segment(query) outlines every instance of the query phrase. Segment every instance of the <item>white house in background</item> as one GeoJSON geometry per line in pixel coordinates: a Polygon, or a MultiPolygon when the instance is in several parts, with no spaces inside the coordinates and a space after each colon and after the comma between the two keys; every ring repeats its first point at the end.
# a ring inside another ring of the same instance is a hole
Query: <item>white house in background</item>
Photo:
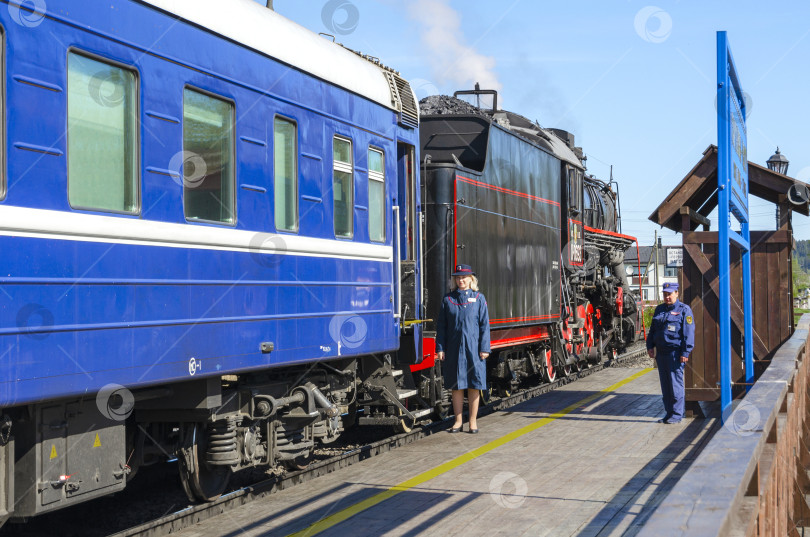
{"type": "Polygon", "coordinates": [[[658,248],[658,262],[656,266],[655,246],[641,246],[637,249],[631,246],[625,253],[624,261],[629,283],[634,291],[638,291],[640,286],[642,300],[658,302],[663,300],[662,285],[667,282],[680,283],[679,275],[682,264],[682,246],[662,246],[658,248]],[[657,270],[659,275],[658,280],[659,288],[655,290],[655,275],[657,270]],[[639,256],[640,258],[640,273],[639,270],[639,256]]]}
{"type": "Polygon", "coordinates": [[[799,289],[797,294],[794,298],[794,308],[805,309],[810,309],[810,289],[806,288],[802,288],[804,289],[799,289]]]}

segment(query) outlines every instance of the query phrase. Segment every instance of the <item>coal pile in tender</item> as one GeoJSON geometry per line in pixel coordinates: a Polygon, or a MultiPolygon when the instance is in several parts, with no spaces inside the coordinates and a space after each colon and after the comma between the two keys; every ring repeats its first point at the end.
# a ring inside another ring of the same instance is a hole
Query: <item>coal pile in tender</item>
{"type": "Polygon", "coordinates": [[[443,95],[435,95],[424,98],[419,101],[421,115],[449,115],[453,114],[468,115],[474,115],[486,118],[490,117],[484,111],[465,101],[451,96],[443,95]]]}

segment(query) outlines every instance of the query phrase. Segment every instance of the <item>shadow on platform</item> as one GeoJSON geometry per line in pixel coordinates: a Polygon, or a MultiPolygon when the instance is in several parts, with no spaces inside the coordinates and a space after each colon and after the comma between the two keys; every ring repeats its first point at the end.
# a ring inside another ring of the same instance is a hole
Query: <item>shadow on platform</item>
{"type": "Polygon", "coordinates": [[[635,536],[647,520],[667,495],[674,485],[687,470],[719,426],[719,421],[714,411],[711,415],[714,422],[709,426],[706,419],[698,418],[689,421],[686,428],[625,484],[599,512],[576,535],[580,537],[599,537],[611,535],[619,535],[630,537],[635,536]],[[634,517],[630,524],[623,524],[628,517],[634,517]],[[701,434],[705,435],[698,443],[692,444],[701,434]],[[658,479],[666,470],[667,474],[662,480],[658,479]],[[644,497],[643,503],[637,503],[644,497]],[[680,456],[680,461],[674,461],[680,456]],[[704,433],[708,425],[709,430],[704,433]]]}
{"type": "MultiPolygon", "coordinates": [[[[665,414],[661,394],[616,392],[605,394],[596,399],[577,408],[563,416],[620,416],[657,418],[665,414]]],[[[565,399],[549,398],[541,400],[529,400],[499,413],[504,414],[512,414],[525,413],[527,418],[536,419],[539,414],[551,415],[562,411],[569,406],[598,393],[594,391],[572,391],[558,392],[558,395],[565,395],[565,399]]]]}

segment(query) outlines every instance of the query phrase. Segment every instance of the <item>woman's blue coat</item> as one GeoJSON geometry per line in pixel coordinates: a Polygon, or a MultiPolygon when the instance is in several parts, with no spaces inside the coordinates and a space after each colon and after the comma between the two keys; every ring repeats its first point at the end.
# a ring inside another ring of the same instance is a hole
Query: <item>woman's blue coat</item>
{"type": "Polygon", "coordinates": [[[454,389],[486,389],[486,361],[480,358],[479,353],[490,353],[490,336],[489,317],[486,299],[482,293],[470,290],[460,291],[456,289],[443,298],[437,326],[436,352],[445,352],[445,360],[442,367],[445,388],[454,389]]]}

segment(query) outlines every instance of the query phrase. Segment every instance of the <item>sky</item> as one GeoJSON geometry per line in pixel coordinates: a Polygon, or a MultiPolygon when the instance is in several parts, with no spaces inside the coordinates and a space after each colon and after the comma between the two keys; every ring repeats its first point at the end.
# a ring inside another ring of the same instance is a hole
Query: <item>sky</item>
{"type": "MultiPolygon", "coordinates": [[[[501,107],[538,121],[542,126],[569,130],[587,155],[588,172],[608,180],[611,166],[619,185],[623,232],[638,237],[641,245],[652,244],[656,229],[665,244],[680,244],[681,237],[648,221],[648,216],[693,167],[710,144],[717,144],[716,91],[716,31],[726,30],[748,104],[748,160],[763,165],[777,148],[790,160],[788,175],[810,183],[810,3],[799,1],[780,2],[656,0],[657,4],[630,0],[555,1],[505,0],[498,2],[475,0],[274,0],[274,10],[312,31],[333,34],[339,43],[376,57],[402,74],[420,97],[472,88],[477,80],[483,88],[498,89],[501,107]]],[[[751,230],[775,229],[775,207],[768,202],[750,199],[751,230]]],[[[793,214],[794,236],[797,240],[810,239],[810,218],[793,214]]],[[[711,217],[713,230],[717,229],[716,211],[711,217]]]]}

